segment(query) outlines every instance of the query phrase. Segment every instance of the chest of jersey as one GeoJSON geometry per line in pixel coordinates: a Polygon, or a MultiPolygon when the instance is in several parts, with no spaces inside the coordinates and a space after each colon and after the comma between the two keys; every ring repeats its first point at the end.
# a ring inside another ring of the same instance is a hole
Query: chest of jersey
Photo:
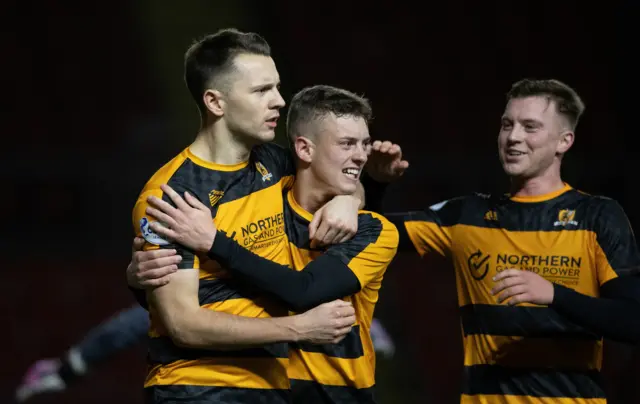
{"type": "Polygon", "coordinates": [[[487,223],[483,226],[459,224],[451,228],[452,256],[461,288],[467,290],[460,294],[461,305],[469,303],[491,303],[496,298],[489,293],[495,284],[492,278],[498,273],[507,269],[519,269],[533,272],[552,282],[561,284],[585,294],[595,296],[598,289],[597,271],[595,267],[594,244],[594,233],[571,224],[577,222],[569,217],[566,221],[556,220],[549,226],[527,228],[523,226],[514,226],[510,221],[517,217],[517,212],[506,212],[502,220],[499,212],[486,213],[484,218],[487,223]]]}

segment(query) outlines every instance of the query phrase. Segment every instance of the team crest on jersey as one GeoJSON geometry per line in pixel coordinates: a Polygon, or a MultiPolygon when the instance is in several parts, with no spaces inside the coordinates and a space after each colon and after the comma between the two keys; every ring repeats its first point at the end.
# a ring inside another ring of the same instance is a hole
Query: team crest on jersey
{"type": "Polygon", "coordinates": [[[224,191],[212,190],[209,194],[209,199],[211,207],[215,206],[220,200],[224,195],[224,191]]]}
{"type": "Polygon", "coordinates": [[[484,216],[484,219],[488,221],[496,221],[498,220],[498,216],[496,211],[494,210],[490,210],[486,212],[484,216]]]}
{"type": "Polygon", "coordinates": [[[554,226],[565,226],[569,224],[573,225],[577,225],[578,223],[579,222],[575,221],[576,211],[574,210],[563,209],[559,211],[558,215],[558,219],[555,223],[554,221],[554,226]]]}
{"type": "Polygon", "coordinates": [[[141,232],[143,237],[148,243],[156,245],[166,245],[171,244],[153,231],[150,227],[150,221],[146,217],[140,218],[140,226],[141,232]]]}
{"type": "Polygon", "coordinates": [[[258,171],[262,176],[262,180],[263,182],[270,181],[272,177],[272,175],[265,167],[261,162],[256,162],[256,168],[258,171]]]}

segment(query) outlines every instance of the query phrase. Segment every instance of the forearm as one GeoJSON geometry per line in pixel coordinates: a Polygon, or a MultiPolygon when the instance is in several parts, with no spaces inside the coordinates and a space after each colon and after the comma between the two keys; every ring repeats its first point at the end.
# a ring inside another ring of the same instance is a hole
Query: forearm
{"type": "Polygon", "coordinates": [[[261,257],[245,249],[221,232],[218,233],[208,256],[216,260],[224,267],[240,279],[276,296],[285,302],[291,310],[299,312],[329,301],[345,297],[357,292],[361,288],[358,279],[349,268],[339,258],[325,254],[313,261],[302,271],[297,271],[261,257]]]}
{"type": "Polygon", "coordinates": [[[286,341],[295,341],[297,337],[292,321],[289,317],[275,318],[257,318],[238,316],[201,307],[198,298],[199,281],[197,269],[184,269],[172,274],[168,284],[147,291],[149,304],[153,313],[166,330],[175,345],[193,348],[226,349],[248,347],[286,341]]]}
{"type": "Polygon", "coordinates": [[[584,295],[573,290],[554,283],[554,300],[550,306],[558,312],[573,322],[609,339],[635,344],[640,343],[640,303],[631,299],[610,298],[602,297],[598,298],[584,295]]]}
{"type": "Polygon", "coordinates": [[[170,333],[175,343],[181,346],[192,348],[223,350],[254,347],[273,343],[297,341],[299,337],[294,324],[296,318],[292,316],[267,318],[253,318],[235,315],[202,308],[184,314],[182,319],[170,333]]]}
{"type": "Polygon", "coordinates": [[[363,198],[362,200],[365,201],[364,209],[376,212],[381,212],[384,198],[388,185],[388,183],[383,183],[375,181],[367,174],[363,173],[361,177],[361,183],[363,198]]]}

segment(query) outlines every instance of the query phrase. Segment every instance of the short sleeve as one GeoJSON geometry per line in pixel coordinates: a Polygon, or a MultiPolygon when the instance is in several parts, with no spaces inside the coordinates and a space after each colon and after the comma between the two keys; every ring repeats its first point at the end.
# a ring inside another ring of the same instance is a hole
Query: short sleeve
{"type": "MultiPolygon", "coordinates": [[[[192,250],[164,239],[150,228],[149,224],[157,220],[146,213],[146,208],[150,205],[147,201],[149,196],[155,196],[164,200],[173,205],[172,201],[167,197],[159,187],[148,186],[143,190],[137,200],[133,210],[133,225],[136,236],[144,238],[145,242],[143,250],[164,249],[176,249],[178,255],[182,257],[181,261],[178,265],[179,269],[199,268],[199,260],[192,250]]],[[[183,195],[185,191],[189,191],[193,196],[198,194],[177,182],[170,182],[169,184],[178,194],[183,195]]]]}
{"type": "Polygon", "coordinates": [[[464,198],[460,197],[440,202],[430,206],[423,210],[404,213],[396,213],[385,215],[398,226],[402,223],[409,238],[420,256],[433,252],[446,257],[450,251],[452,242],[451,231],[451,227],[460,221],[461,213],[463,208],[464,198]]]}

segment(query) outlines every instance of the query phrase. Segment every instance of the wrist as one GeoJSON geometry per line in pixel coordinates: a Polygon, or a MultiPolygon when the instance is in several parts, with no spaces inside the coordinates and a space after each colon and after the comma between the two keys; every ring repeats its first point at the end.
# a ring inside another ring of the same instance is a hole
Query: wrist
{"type": "Polygon", "coordinates": [[[216,239],[217,234],[217,230],[215,228],[212,233],[208,234],[206,238],[203,241],[201,245],[198,250],[198,252],[207,254],[205,253],[209,252],[212,249],[216,239]]]}
{"type": "Polygon", "coordinates": [[[303,340],[304,333],[302,332],[303,324],[303,320],[302,315],[290,315],[292,316],[280,317],[281,321],[280,325],[284,332],[285,338],[288,342],[299,342],[303,340]]]}
{"type": "Polygon", "coordinates": [[[233,240],[227,237],[224,232],[219,233],[216,229],[213,240],[211,242],[210,248],[206,251],[206,255],[210,258],[216,260],[222,259],[225,260],[229,258],[229,254],[231,254],[233,247],[233,240]]]}

